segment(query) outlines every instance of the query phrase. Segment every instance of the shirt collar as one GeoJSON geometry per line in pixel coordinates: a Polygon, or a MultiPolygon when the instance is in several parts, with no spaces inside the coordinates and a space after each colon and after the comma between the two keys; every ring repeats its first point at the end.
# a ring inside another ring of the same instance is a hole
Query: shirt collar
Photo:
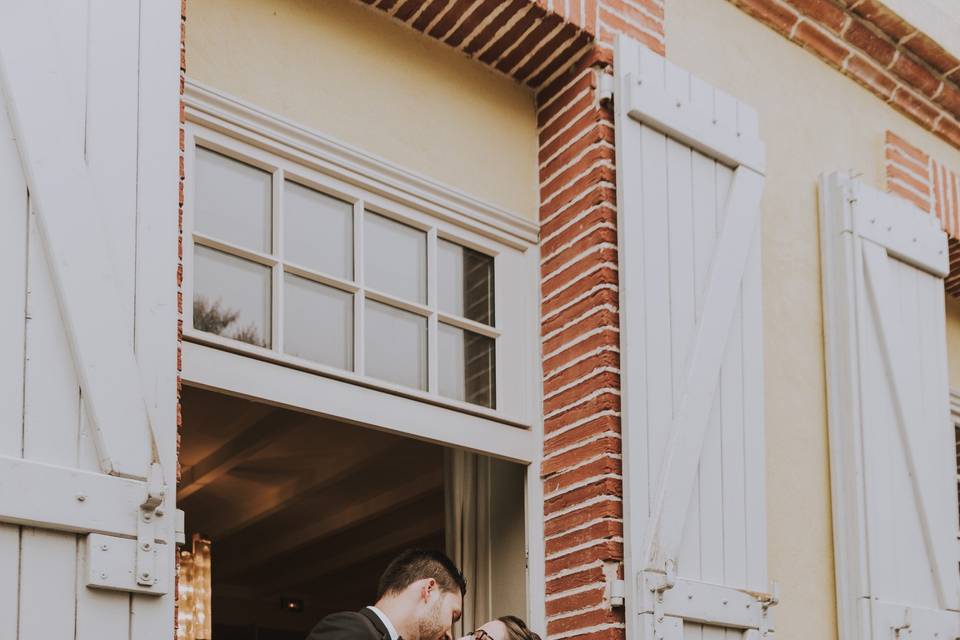
{"type": "Polygon", "coordinates": [[[400,636],[396,629],[388,617],[380,610],[376,607],[372,605],[367,607],[374,612],[383,623],[387,630],[391,640],[399,640],[400,636]]]}

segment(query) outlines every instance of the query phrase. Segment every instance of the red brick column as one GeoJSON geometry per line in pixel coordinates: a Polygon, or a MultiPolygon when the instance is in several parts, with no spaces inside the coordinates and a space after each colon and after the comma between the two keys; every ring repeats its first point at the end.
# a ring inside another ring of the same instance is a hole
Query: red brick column
{"type": "Polygon", "coordinates": [[[580,638],[620,640],[625,636],[623,610],[609,605],[608,579],[622,575],[623,542],[619,351],[619,324],[614,127],[612,110],[600,101],[598,89],[600,74],[612,72],[612,45],[616,33],[625,33],[663,54],[663,9],[661,3],[612,0],[596,3],[597,42],[585,57],[537,93],[540,176],[541,264],[541,329],[543,368],[544,459],[542,466],[545,499],[546,595],[547,633],[551,638],[580,638]]]}
{"type": "MultiPolygon", "coordinates": [[[[182,363],[183,314],[183,221],[185,166],[185,108],[183,100],[186,68],[185,63],[186,56],[185,47],[186,0],[181,0],[180,59],[180,87],[179,162],[178,238],[177,297],[178,325],[177,330],[177,351],[176,412],[177,444],[176,482],[178,486],[181,478],[180,449],[182,421],[181,402],[182,380],[181,381],[182,363]]],[[[177,634],[179,598],[179,550],[175,554],[176,568],[174,590],[175,595],[174,618],[174,639],[177,634]]]]}

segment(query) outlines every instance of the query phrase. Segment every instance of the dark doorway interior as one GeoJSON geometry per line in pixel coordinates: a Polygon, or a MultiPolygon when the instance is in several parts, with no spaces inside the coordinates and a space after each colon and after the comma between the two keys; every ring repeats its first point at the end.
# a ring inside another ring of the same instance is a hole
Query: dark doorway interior
{"type": "Polygon", "coordinates": [[[212,542],[213,637],[217,640],[301,640],[320,617],[332,611],[359,608],[373,601],[377,578],[389,559],[401,550],[413,546],[444,549],[443,447],[190,387],[183,388],[183,420],[181,454],[182,479],[178,492],[179,506],[186,512],[187,540],[196,531],[212,542]]]}

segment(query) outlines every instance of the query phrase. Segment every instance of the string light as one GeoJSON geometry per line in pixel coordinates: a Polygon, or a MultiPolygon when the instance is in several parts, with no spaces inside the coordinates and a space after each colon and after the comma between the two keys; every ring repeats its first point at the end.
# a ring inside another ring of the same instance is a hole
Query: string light
{"type": "Polygon", "coordinates": [[[179,586],[177,640],[212,640],[212,598],[211,565],[211,542],[195,533],[192,539],[192,551],[181,551],[178,572],[179,586]]]}

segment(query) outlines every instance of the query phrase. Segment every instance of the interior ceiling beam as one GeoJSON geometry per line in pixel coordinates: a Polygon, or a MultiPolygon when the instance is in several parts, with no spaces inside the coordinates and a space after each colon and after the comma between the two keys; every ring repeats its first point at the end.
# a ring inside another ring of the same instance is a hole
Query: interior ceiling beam
{"type": "MultiPolygon", "coordinates": [[[[262,565],[281,555],[361,524],[383,513],[414,501],[442,487],[443,479],[442,469],[436,468],[417,476],[407,478],[384,491],[347,507],[323,515],[318,519],[254,546],[239,540],[230,541],[213,549],[220,575],[226,579],[262,565]]],[[[437,531],[437,526],[433,525],[432,531],[437,531]]]]}
{"type": "Polygon", "coordinates": [[[305,495],[335,484],[355,472],[359,466],[367,464],[384,454],[392,443],[386,440],[376,440],[358,452],[345,453],[321,467],[310,469],[277,486],[266,490],[263,497],[253,496],[239,503],[231,503],[223,507],[222,512],[207,513],[202,515],[203,523],[201,528],[205,534],[215,540],[221,539],[241,531],[290,506],[305,495]]]}
{"type": "Polygon", "coordinates": [[[251,426],[243,430],[207,456],[193,465],[183,470],[181,477],[181,485],[177,492],[177,500],[181,502],[223,476],[261,450],[273,443],[287,431],[309,419],[306,415],[285,411],[273,411],[260,419],[251,426]]]}
{"type": "Polygon", "coordinates": [[[367,559],[396,549],[405,547],[435,533],[444,527],[443,514],[439,513],[428,517],[414,519],[387,531],[381,536],[352,548],[349,553],[332,554],[315,563],[305,565],[292,571],[283,572],[280,576],[256,587],[261,596],[276,595],[290,589],[354,565],[367,559]]]}

